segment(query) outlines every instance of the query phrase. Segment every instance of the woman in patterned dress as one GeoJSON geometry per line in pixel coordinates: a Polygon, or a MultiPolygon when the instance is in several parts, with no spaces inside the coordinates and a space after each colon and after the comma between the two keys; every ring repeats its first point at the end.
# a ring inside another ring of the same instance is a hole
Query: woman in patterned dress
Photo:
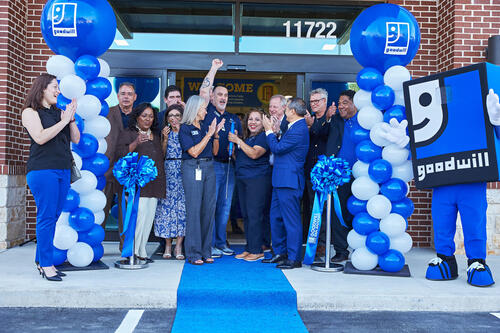
{"type": "Polygon", "coordinates": [[[165,113],[165,119],[166,125],[162,133],[163,134],[162,145],[165,152],[166,192],[166,198],[159,201],[156,211],[154,226],[155,236],[167,239],[163,258],[168,259],[172,258],[172,239],[177,238],[174,253],[176,259],[181,260],[186,259],[182,253],[182,244],[185,234],[186,213],[185,208],[185,197],[181,175],[181,162],[182,150],[179,141],[178,135],[183,111],[183,107],[177,103],[168,107],[165,113]]]}

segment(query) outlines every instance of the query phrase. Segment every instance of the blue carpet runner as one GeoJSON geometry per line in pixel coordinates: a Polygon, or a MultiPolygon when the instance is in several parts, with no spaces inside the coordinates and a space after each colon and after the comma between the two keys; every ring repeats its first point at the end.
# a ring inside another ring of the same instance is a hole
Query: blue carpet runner
{"type": "Polygon", "coordinates": [[[185,263],[177,293],[177,310],[172,333],[205,332],[283,332],[289,333],[308,332],[297,311],[297,304],[296,293],[282,272],[272,264],[264,264],[260,261],[254,262],[248,262],[236,259],[232,256],[225,256],[220,259],[216,259],[214,264],[205,264],[201,266],[197,266],[185,263]]]}

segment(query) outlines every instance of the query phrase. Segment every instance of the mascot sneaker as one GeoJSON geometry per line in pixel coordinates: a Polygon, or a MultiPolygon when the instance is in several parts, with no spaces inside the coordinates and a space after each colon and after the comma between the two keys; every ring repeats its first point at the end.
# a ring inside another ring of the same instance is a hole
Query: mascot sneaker
{"type": "Polygon", "coordinates": [[[440,254],[436,255],[439,256],[429,261],[429,262],[426,274],[426,278],[430,280],[438,281],[453,280],[457,278],[458,276],[457,262],[456,261],[455,256],[447,256],[440,254]]]}
{"type": "Polygon", "coordinates": [[[490,268],[486,264],[484,259],[468,259],[467,279],[467,283],[473,286],[482,287],[492,286],[495,282],[494,282],[490,268]]]}

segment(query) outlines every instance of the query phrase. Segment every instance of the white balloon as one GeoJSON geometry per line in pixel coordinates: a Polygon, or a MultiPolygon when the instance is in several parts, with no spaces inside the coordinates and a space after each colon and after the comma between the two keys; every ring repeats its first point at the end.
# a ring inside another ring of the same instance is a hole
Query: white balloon
{"type": "Polygon", "coordinates": [[[94,219],[95,223],[101,225],[103,222],[105,218],[105,214],[103,210],[95,212],[94,213],[94,219]]]}
{"type": "Polygon", "coordinates": [[[394,91],[395,95],[395,100],[393,105],[398,105],[405,106],[404,95],[402,90],[398,90],[400,91],[394,91]]]}
{"type": "Polygon", "coordinates": [[[353,98],[353,102],[358,110],[366,106],[373,106],[372,102],[371,101],[371,91],[368,91],[360,89],[360,90],[356,92],[353,98]]]}
{"type": "Polygon", "coordinates": [[[106,204],[106,197],[102,191],[96,189],[94,190],[89,192],[82,195],[80,195],[80,207],[84,207],[90,209],[93,213],[103,210],[106,204]]]}
{"type": "Polygon", "coordinates": [[[81,169],[82,167],[82,163],[83,163],[81,158],[76,152],[72,151],[73,158],[78,169],[81,169]]]}
{"type": "Polygon", "coordinates": [[[85,243],[81,242],[77,242],[68,250],[67,255],[68,260],[70,264],[76,267],[86,267],[92,262],[94,255],[93,251],[91,246],[85,243]]]}
{"type": "Polygon", "coordinates": [[[97,153],[100,153],[105,154],[105,153],[107,149],[107,143],[105,139],[106,138],[99,138],[98,141],[98,148],[97,153]]]}
{"type": "Polygon", "coordinates": [[[379,193],[379,185],[375,182],[371,180],[368,176],[363,176],[354,180],[351,187],[352,192],[355,197],[361,200],[368,200],[379,193]]]}
{"type": "Polygon", "coordinates": [[[359,110],[358,115],[358,121],[359,125],[365,129],[370,130],[375,124],[383,121],[383,114],[381,111],[376,108],[372,106],[366,106],[359,110]]]}
{"type": "Polygon", "coordinates": [[[59,87],[60,91],[63,95],[65,97],[69,99],[78,99],[84,96],[86,89],[86,85],[84,80],[76,75],[72,74],[71,75],[67,75],[60,80],[59,87]]]}
{"type": "Polygon", "coordinates": [[[109,77],[110,73],[110,69],[109,65],[105,60],[98,58],[98,60],[100,64],[100,71],[98,76],[101,77],[105,77],[105,78],[109,77]]]}
{"type": "Polygon", "coordinates": [[[368,200],[367,205],[367,211],[369,215],[377,219],[382,219],[389,215],[392,208],[392,205],[389,199],[383,195],[378,194],[372,197],[368,200]]]}
{"type": "Polygon", "coordinates": [[[408,182],[412,180],[414,178],[412,165],[411,161],[408,160],[403,163],[399,165],[393,167],[392,172],[392,178],[398,178],[404,181],[404,182],[408,182]]]}
{"type": "Polygon", "coordinates": [[[391,144],[391,142],[382,137],[381,134],[387,131],[390,126],[388,123],[384,122],[380,122],[375,124],[374,124],[370,130],[370,138],[372,142],[378,146],[383,147],[387,146],[387,145],[391,144]]]}
{"type": "Polygon", "coordinates": [[[377,266],[378,262],[378,256],[369,251],[366,247],[357,248],[353,253],[351,257],[351,261],[354,267],[359,270],[372,270],[377,266]]]}
{"type": "Polygon", "coordinates": [[[405,232],[406,228],[406,222],[404,218],[400,215],[395,213],[391,213],[380,221],[379,227],[381,231],[385,233],[390,237],[397,237],[401,235],[405,232]]]}
{"type": "MultiPolygon", "coordinates": [[[[76,113],[84,119],[86,120],[89,119],[89,120],[99,115],[101,108],[101,103],[99,99],[95,96],[91,95],[84,95],[77,100],[77,108],[76,113]]],[[[84,128],[84,134],[86,131],[88,126],[86,121],[85,123],[84,128]]]]}
{"type": "Polygon", "coordinates": [[[59,217],[56,223],[56,227],[58,225],[65,225],[69,226],[69,217],[70,213],[68,212],[62,212],[59,217]]]}
{"type": "Polygon", "coordinates": [[[50,57],[46,64],[46,69],[49,74],[56,76],[59,81],[66,76],[75,74],[74,63],[72,60],[65,56],[61,55],[55,55],[50,57]]]}
{"type": "Polygon", "coordinates": [[[100,138],[104,138],[109,134],[111,127],[111,126],[107,118],[102,116],[98,116],[92,118],[85,121],[84,133],[88,133],[92,135],[98,139],[100,138]]]}
{"type": "Polygon", "coordinates": [[[409,154],[409,150],[405,148],[401,148],[395,144],[391,144],[383,148],[382,153],[382,158],[390,162],[393,167],[396,166],[400,165],[407,161],[408,159],[409,154]]]}
{"type": "Polygon", "coordinates": [[[364,177],[362,176],[368,177],[368,174],[369,164],[358,160],[359,161],[355,162],[352,168],[352,173],[354,178],[355,178],[364,177]]]}
{"type": "Polygon", "coordinates": [[[54,236],[53,245],[57,248],[61,250],[67,250],[73,246],[77,243],[78,235],[77,231],[68,225],[60,224],[56,224],[55,232],[54,236]]]}
{"type": "Polygon", "coordinates": [[[409,252],[412,247],[413,242],[411,236],[407,233],[406,233],[394,238],[390,237],[390,249],[398,250],[399,251],[403,254],[409,252]]]}
{"type": "Polygon", "coordinates": [[[347,241],[349,245],[352,249],[356,249],[364,247],[365,245],[366,240],[367,236],[358,234],[354,229],[348,233],[347,237],[347,241]]]}
{"type": "Polygon", "coordinates": [[[81,179],[80,179],[75,182],[71,184],[71,188],[80,194],[80,195],[88,193],[95,189],[97,185],[97,179],[95,175],[90,171],[86,170],[81,170],[81,179]]]}
{"type": "Polygon", "coordinates": [[[403,82],[411,80],[410,72],[404,66],[396,65],[387,69],[384,75],[384,84],[390,87],[395,91],[401,91],[403,88],[403,82]]]}

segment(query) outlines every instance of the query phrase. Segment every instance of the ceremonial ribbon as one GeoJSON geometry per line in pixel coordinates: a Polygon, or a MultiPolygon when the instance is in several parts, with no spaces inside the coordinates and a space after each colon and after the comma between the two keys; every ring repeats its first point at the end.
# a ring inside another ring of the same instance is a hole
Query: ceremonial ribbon
{"type": "Polygon", "coordinates": [[[122,252],[122,257],[131,257],[134,253],[134,240],[140,194],[140,189],[157,177],[158,173],[157,169],[154,165],[154,161],[147,156],[139,156],[137,152],[132,152],[123,157],[116,162],[113,168],[113,173],[118,182],[123,185],[122,198],[122,202],[123,232],[120,234],[125,236],[122,252]]]}
{"type": "Polygon", "coordinates": [[[330,192],[333,197],[335,212],[341,224],[345,227],[347,227],[343,219],[342,214],[339,197],[337,191],[337,187],[349,182],[351,173],[348,162],[340,158],[328,157],[321,155],[316,164],[311,171],[311,181],[313,190],[316,192],[314,201],[306,247],[303,263],[309,265],[313,263],[316,251],[322,221],[322,216],[324,204],[330,192]]]}

